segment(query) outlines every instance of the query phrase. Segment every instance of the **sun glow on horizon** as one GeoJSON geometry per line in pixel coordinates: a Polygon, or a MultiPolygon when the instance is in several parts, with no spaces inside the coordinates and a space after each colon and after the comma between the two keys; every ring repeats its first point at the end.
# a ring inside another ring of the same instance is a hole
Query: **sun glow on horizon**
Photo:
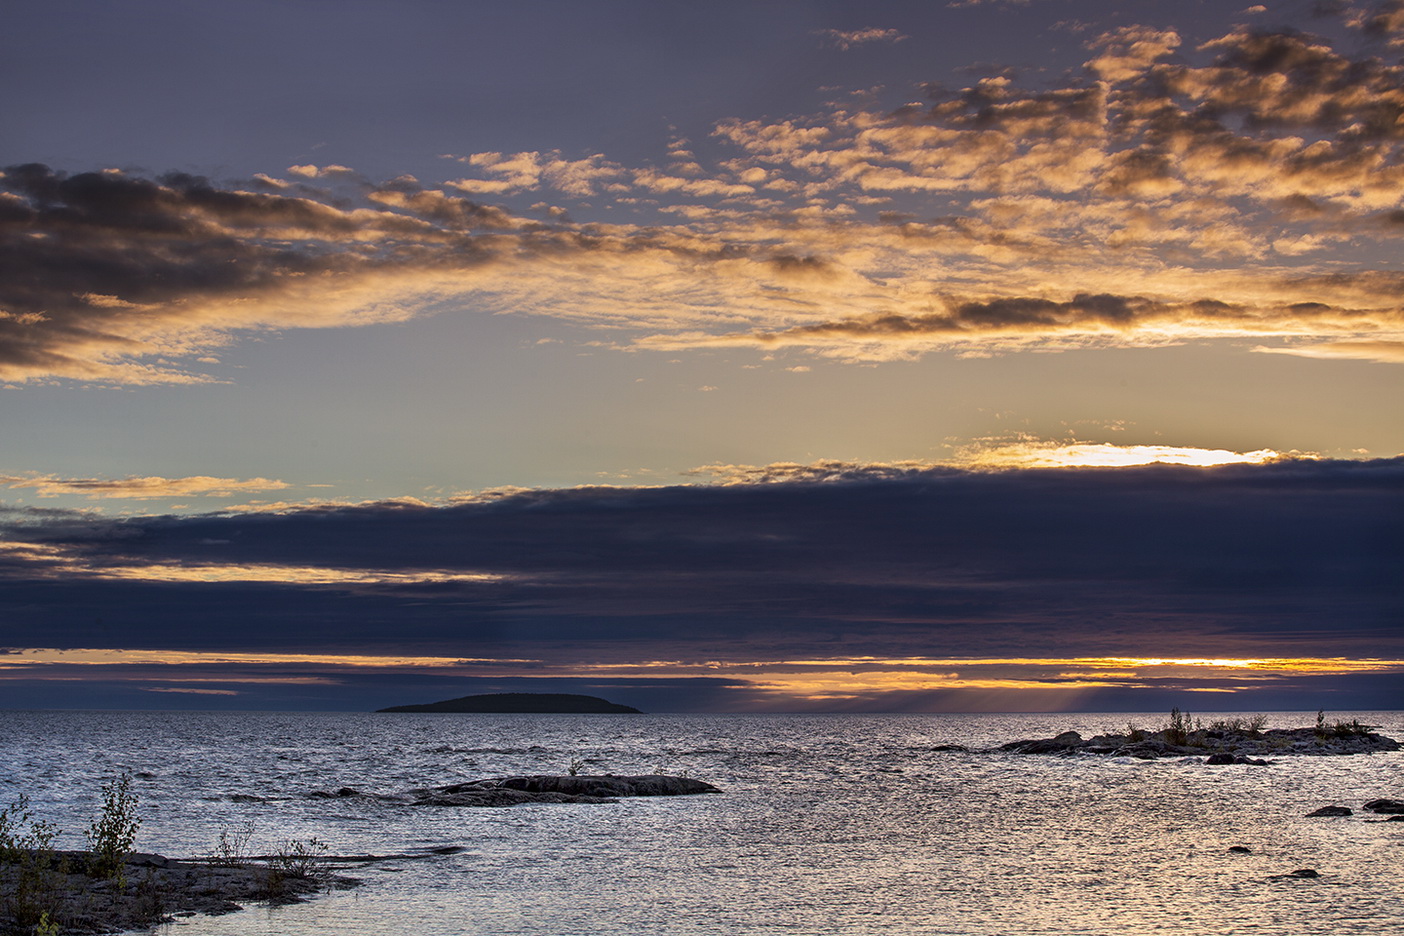
{"type": "Polygon", "coordinates": [[[80,671],[102,670],[101,678],[129,682],[233,686],[243,683],[327,684],[355,672],[433,674],[437,677],[515,681],[515,685],[547,680],[629,680],[639,682],[724,678],[752,695],[783,707],[788,700],[810,703],[881,700],[884,696],[955,691],[1006,694],[1015,699],[1035,692],[1045,705],[1054,698],[1076,699],[1096,690],[1161,690],[1232,695],[1294,677],[1390,672],[1404,673],[1404,660],[1331,658],[1119,657],[1042,658],[1038,657],[948,658],[860,656],[856,657],[753,660],[650,660],[583,662],[549,659],[279,652],[241,652],[176,650],[15,648],[0,653],[0,678],[66,681],[81,678],[80,671]]]}
{"type": "Polygon", "coordinates": [[[1267,449],[1245,452],[1184,446],[1154,445],[1118,445],[1111,443],[1073,443],[1065,444],[1031,441],[983,447],[970,447],[961,451],[956,464],[968,467],[991,468],[1026,468],[1059,467],[1088,468],[1127,467],[1156,464],[1208,467],[1235,464],[1262,464],[1287,457],[1299,458],[1310,457],[1295,453],[1289,454],[1267,449]]]}

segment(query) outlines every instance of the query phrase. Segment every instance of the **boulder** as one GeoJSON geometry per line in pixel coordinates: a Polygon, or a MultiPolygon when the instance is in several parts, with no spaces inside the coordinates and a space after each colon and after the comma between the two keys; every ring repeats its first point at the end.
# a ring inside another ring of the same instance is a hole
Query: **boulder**
{"type": "Polygon", "coordinates": [[[1022,754],[1063,754],[1070,753],[1079,747],[1083,742],[1081,735],[1075,731],[1066,731],[1050,739],[1025,740],[1013,742],[1000,746],[999,750],[1022,754]]]}
{"type": "Polygon", "coordinates": [[[1230,853],[1243,854],[1251,854],[1252,852],[1250,848],[1246,846],[1239,846],[1231,846],[1227,849],[1230,853]]]}
{"type": "Polygon", "coordinates": [[[1353,811],[1348,807],[1336,806],[1326,806],[1307,814],[1306,817],[1341,817],[1353,815],[1353,811]]]}

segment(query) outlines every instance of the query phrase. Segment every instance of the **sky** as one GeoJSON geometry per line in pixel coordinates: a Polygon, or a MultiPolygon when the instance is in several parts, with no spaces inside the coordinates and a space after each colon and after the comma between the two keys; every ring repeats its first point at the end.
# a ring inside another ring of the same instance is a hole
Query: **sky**
{"type": "Polygon", "coordinates": [[[0,456],[0,707],[360,710],[494,691],[584,692],[652,711],[1339,711],[1404,707],[1404,261],[1404,1],[1242,4],[1015,0],[936,2],[254,2],[17,0],[0,41],[0,456]]]}

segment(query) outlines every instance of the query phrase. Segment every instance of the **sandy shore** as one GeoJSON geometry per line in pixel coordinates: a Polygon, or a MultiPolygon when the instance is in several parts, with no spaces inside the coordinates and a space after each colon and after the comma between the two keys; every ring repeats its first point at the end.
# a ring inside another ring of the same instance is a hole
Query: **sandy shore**
{"type": "Polygon", "coordinates": [[[172,859],[152,854],[134,854],[128,857],[120,881],[87,875],[91,854],[78,851],[59,851],[0,866],[0,933],[99,934],[151,927],[178,917],[200,914],[216,915],[236,911],[251,903],[296,903],[325,890],[355,886],[356,880],[332,874],[323,863],[292,868],[277,861],[251,859],[239,864],[222,864],[198,860],[172,859]]]}

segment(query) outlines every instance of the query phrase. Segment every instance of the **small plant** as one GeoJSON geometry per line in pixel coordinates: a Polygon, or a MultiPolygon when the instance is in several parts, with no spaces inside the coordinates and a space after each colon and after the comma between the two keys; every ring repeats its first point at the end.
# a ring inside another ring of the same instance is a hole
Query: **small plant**
{"type": "Polygon", "coordinates": [[[1319,710],[1316,714],[1316,719],[1314,731],[1316,737],[1320,740],[1324,740],[1327,736],[1327,731],[1324,710],[1319,710]]]}
{"type": "Polygon", "coordinates": [[[53,921],[58,912],[60,901],[53,843],[59,831],[53,824],[33,819],[27,795],[21,794],[14,803],[0,811],[0,865],[13,866],[13,882],[5,896],[4,909],[9,917],[22,928],[56,927],[53,921]]]}
{"type": "Polygon", "coordinates": [[[1146,732],[1132,723],[1128,722],[1126,729],[1126,736],[1130,742],[1135,743],[1146,740],[1146,732]]]}
{"type": "Polygon", "coordinates": [[[274,855],[268,858],[264,886],[264,896],[271,902],[285,902],[296,898],[289,894],[288,882],[292,880],[312,882],[319,889],[329,883],[330,873],[325,864],[328,845],[315,837],[305,840],[295,839],[288,840],[274,855]]]}
{"type": "Polygon", "coordinates": [[[61,931],[57,923],[50,915],[48,911],[41,912],[39,920],[34,924],[33,931],[34,936],[59,936],[61,931]]]}
{"type": "Polygon", "coordinates": [[[315,837],[304,840],[294,838],[286,842],[267,863],[286,878],[312,880],[322,880],[328,875],[325,866],[327,852],[329,846],[315,837]]]}
{"type": "Polygon", "coordinates": [[[87,835],[92,857],[89,869],[90,876],[107,878],[116,882],[119,888],[125,887],[125,861],[133,850],[140,821],[136,811],[137,799],[131,788],[131,775],[124,774],[104,784],[102,788],[102,805],[99,815],[91,822],[87,835]]]}
{"type": "Polygon", "coordinates": [[[213,852],[208,859],[209,864],[222,867],[244,867],[249,860],[248,844],[254,833],[253,822],[248,822],[238,829],[221,829],[213,852]]]}
{"type": "Polygon", "coordinates": [[[154,923],[166,922],[170,919],[167,914],[167,904],[166,895],[149,868],[142,879],[136,884],[135,891],[136,901],[134,909],[140,919],[154,923]]]}
{"type": "Polygon", "coordinates": [[[1172,708],[1167,726],[1164,730],[1166,742],[1173,745],[1185,745],[1187,737],[1192,728],[1192,719],[1177,708],[1172,708]]]}
{"type": "Polygon", "coordinates": [[[1368,725],[1360,723],[1358,720],[1353,720],[1349,723],[1339,721],[1334,725],[1332,730],[1337,737],[1363,737],[1369,735],[1375,726],[1368,725]]]}
{"type": "Polygon", "coordinates": [[[573,777],[578,776],[585,766],[584,762],[578,758],[572,758],[568,766],[567,771],[568,775],[573,777]]]}

